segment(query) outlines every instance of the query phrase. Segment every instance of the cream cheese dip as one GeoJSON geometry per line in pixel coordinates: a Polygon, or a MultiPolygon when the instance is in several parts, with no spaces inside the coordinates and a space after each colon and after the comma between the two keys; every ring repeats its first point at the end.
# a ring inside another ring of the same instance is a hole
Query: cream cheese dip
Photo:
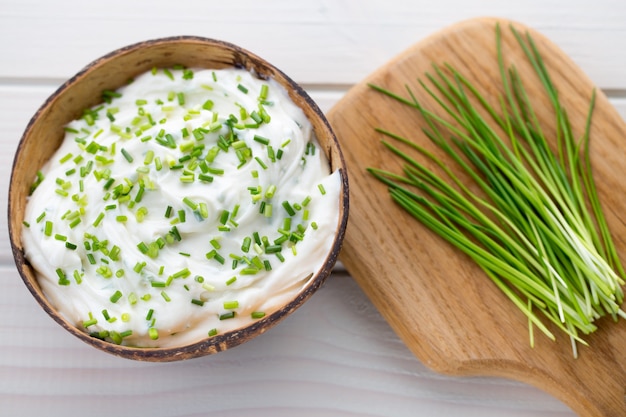
{"type": "Polygon", "coordinates": [[[42,170],[27,204],[22,239],[26,257],[34,268],[43,292],[55,308],[70,322],[94,336],[122,345],[145,347],[175,347],[240,328],[273,312],[292,300],[322,266],[331,248],[339,219],[340,173],[330,173],[329,163],[314,136],[309,121],[277,82],[259,79],[246,70],[208,70],[176,68],[155,70],[141,75],[120,90],[103,92],[104,104],[86,110],[81,118],[68,124],[62,145],[42,170]]]}

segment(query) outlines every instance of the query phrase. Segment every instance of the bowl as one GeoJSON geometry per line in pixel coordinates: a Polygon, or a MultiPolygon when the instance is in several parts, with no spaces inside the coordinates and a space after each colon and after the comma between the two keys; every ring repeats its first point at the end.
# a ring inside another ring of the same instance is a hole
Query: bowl
{"type": "Polygon", "coordinates": [[[8,201],[9,233],[15,263],[23,281],[41,308],[60,325],[79,339],[96,348],[117,356],[142,361],[165,362],[193,358],[226,350],[249,340],[271,328],[303,304],[325,281],[337,260],[348,220],[348,183],[345,164],[338,142],[324,115],[304,90],[276,67],[254,54],[228,42],[192,36],[182,36],[149,40],[118,49],[92,62],[65,83],[45,101],[29,122],[19,143],[12,168],[8,201]],[[338,204],[339,214],[331,250],[327,253],[322,267],[293,298],[272,313],[246,326],[181,346],[145,348],[121,345],[91,336],[71,323],[57,311],[44,294],[32,266],[25,257],[21,233],[29,192],[37,173],[59,147],[64,137],[64,125],[81,116],[83,110],[102,102],[102,91],[118,89],[136,76],[158,67],[171,67],[177,65],[193,68],[219,69],[226,68],[244,68],[262,79],[271,78],[284,87],[292,100],[304,113],[311,123],[313,131],[330,164],[331,172],[339,171],[341,188],[338,204]]]}

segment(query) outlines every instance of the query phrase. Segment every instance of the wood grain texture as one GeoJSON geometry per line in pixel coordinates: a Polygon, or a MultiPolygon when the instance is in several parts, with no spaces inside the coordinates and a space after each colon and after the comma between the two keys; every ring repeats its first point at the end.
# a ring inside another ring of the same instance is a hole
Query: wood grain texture
{"type": "MultiPolygon", "coordinates": [[[[619,353],[626,344],[626,323],[602,321],[600,330],[588,338],[590,348],[582,348],[578,359],[573,358],[569,339],[560,334],[555,343],[538,336],[534,350],[529,344],[526,318],[469,259],[431,233],[391,201],[385,187],[365,172],[367,167],[377,167],[398,172],[402,163],[380,144],[381,136],[374,129],[380,126],[429,147],[429,141],[420,131],[420,121],[415,111],[376,92],[365,84],[373,83],[403,94],[407,83],[421,102],[434,104],[417,84],[417,79],[431,71],[431,63],[449,63],[492,98],[498,92],[499,76],[495,48],[495,19],[476,19],[454,25],[416,44],[353,88],[328,114],[346,155],[351,184],[351,217],[341,258],[345,266],[401,338],[423,363],[440,372],[458,375],[499,375],[530,383],[560,398],[581,416],[625,416],[626,356],[619,353]]],[[[620,255],[626,255],[626,224],[624,216],[626,184],[623,180],[626,126],[604,95],[599,94],[592,129],[592,162],[600,195],[620,255]]],[[[575,132],[582,133],[593,83],[558,47],[538,32],[528,29],[537,43],[570,117],[575,132]]],[[[502,20],[505,61],[517,65],[548,136],[554,132],[553,119],[548,101],[542,97],[542,89],[508,29],[508,21],[502,20]]]]}

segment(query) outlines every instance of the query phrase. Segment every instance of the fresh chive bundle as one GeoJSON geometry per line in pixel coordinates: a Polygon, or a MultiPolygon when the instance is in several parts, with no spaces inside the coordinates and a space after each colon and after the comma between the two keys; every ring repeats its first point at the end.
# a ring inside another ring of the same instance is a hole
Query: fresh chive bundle
{"type": "Polygon", "coordinates": [[[434,74],[425,74],[434,88],[421,81],[421,85],[452,121],[439,116],[424,107],[408,87],[408,99],[379,86],[371,85],[374,89],[416,109],[426,122],[425,135],[438,147],[480,188],[482,195],[475,193],[448,167],[451,161],[445,161],[410,140],[383,129],[377,129],[384,135],[406,145],[439,167],[445,174],[440,175],[427,168],[413,156],[385,140],[384,145],[405,162],[403,174],[397,174],[375,168],[369,169],[373,176],[387,185],[392,199],[425,225],[474,260],[496,284],[529,319],[530,341],[534,346],[533,327],[537,327],[552,340],[556,338],[542,321],[538,312],[571,337],[575,357],[576,342],[587,343],[580,337],[596,330],[595,320],[606,315],[626,317],[621,307],[625,274],[617,254],[602,211],[593,178],[589,152],[589,133],[596,92],[592,94],[584,133],[577,139],[538,49],[530,34],[522,35],[511,26],[511,31],[542,84],[555,112],[556,152],[552,150],[535,113],[517,69],[504,64],[500,27],[496,26],[498,64],[504,93],[499,97],[500,109],[495,109],[467,79],[450,65],[434,66],[434,74]]]}

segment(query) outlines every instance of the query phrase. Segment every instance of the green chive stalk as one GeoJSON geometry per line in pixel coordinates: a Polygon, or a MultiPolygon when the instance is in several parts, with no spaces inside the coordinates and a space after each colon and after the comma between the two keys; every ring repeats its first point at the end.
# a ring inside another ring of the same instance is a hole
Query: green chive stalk
{"type": "Polygon", "coordinates": [[[399,174],[375,168],[368,169],[373,176],[388,186],[391,198],[419,221],[474,260],[505,295],[529,318],[530,344],[534,344],[533,327],[538,328],[552,340],[556,338],[540,317],[546,318],[570,337],[576,354],[576,342],[587,344],[582,337],[596,330],[595,320],[606,315],[626,317],[626,313],[621,309],[625,273],[615,248],[597,195],[589,154],[589,134],[595,99],[595,90],[591,98],[584,132],[578,140],[572,131],[569,119],[536,45],[529,34],[523,35],[511,26],[511,31],[542,84],[555,112],[556,151],[552,150],[530,102],[520,75],[514,66],[506,67],[504,63],[500,27],[496,26],[497,57],[503,90],[496,108],[458,71],[449,65],[433,65],[434,73],[425,74],[430,84],[418,82],[449,118],[439,116],[422,105],[407,85],[408,99],[375,84],[370,87],[406,105],[415,108],[426,123],[423,131],[482,192],[476,193],[449,168],[450,161],[445,161],[415,142],[384,129],[376,129],[383,135],[417,152],[405,151],[387,139],[382,142],[392,153],[405,162],[403,172],[399,174]],[[417,154],[437,165],[443,174],[438,174],[417,160],[417,154]]]}

